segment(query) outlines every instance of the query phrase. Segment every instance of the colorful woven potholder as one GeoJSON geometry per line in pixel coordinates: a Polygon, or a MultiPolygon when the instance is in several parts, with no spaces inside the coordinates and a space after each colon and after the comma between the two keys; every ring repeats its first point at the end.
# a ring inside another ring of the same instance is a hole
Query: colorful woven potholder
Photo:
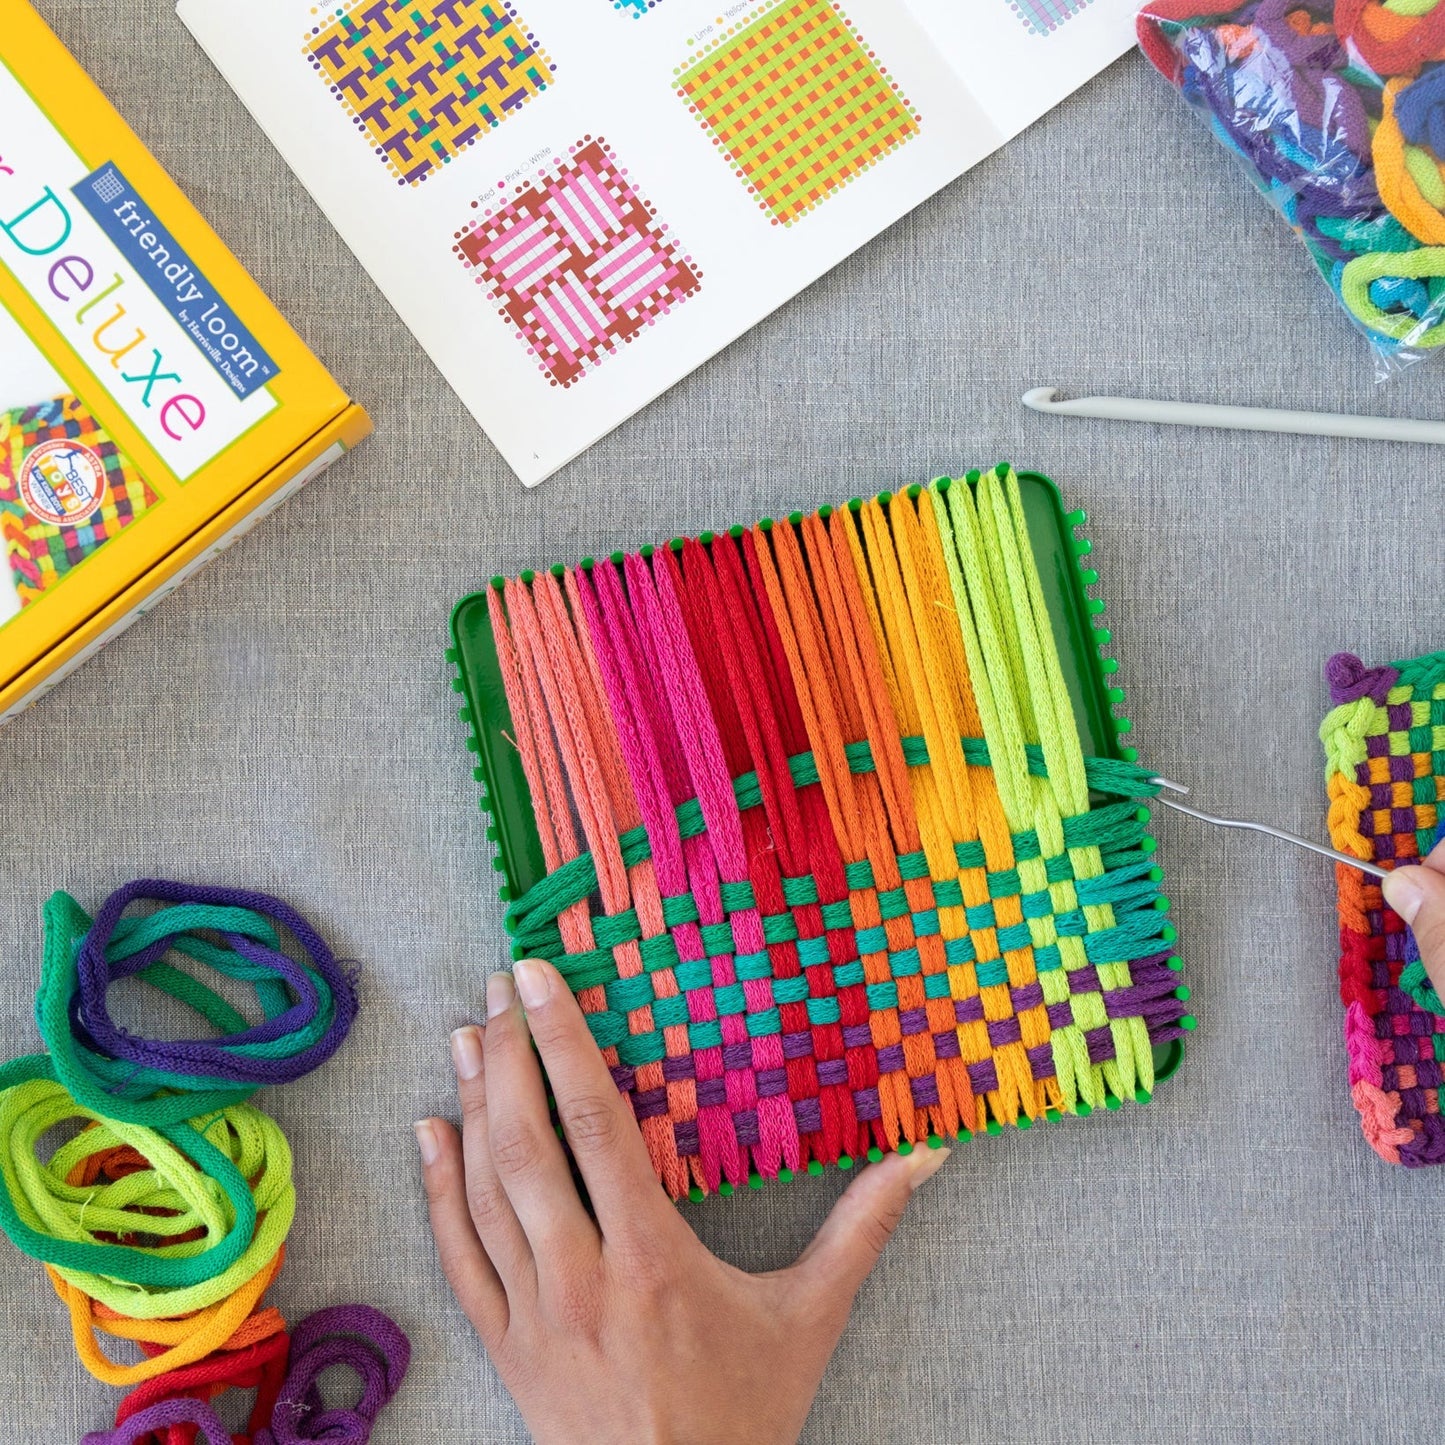
{"type": "MultiPolygon", "coordinates": [[[[1413,1167],[1445,1163],[1445,1123],[1441,1117],[1441,1094],[1445,1076],[1445,1024],[1408,927],[1385,904],[1377,880],[1343,864],[1337,869],[1341,944],[1340,980],[1351,1090],[1367,1141],[1387,1161],[1413,1167]]],[[[1445,651],[1371,669],[1349,653],[1333,657],[1326,672],[1335,706],[1321,726],[1327,756],[1330,831],[1336,848],[1390,868],[1416,864],[1435,844],[1445,812],[1439,805],[1445,794],[1445,651]]]]}
{"type": "MultiPolygon", "coordinates": [[[[894,1151],[1148,1100],[1156,1081],[1156,1054],[1191,1028],[1143,799],[1158,790],[1131,750],[1108,736],[1112,757],[1086,754],[1028,525],[1028,501],[1047,507],[1051,483],[1004,469],[814,512],[504,581],[458,608],[457,659],[502,845],[510,856],[535,829],[540,875],[523,887],[509,874],[507,923],[517,955],[550,958],[573,989],[669,1192],[695,1196],[894,1151]],[[499,769],[519,762],[526,781],[517,789],[499,769]]],[[[1062,568],[1074,568],[1088,544],[1069,533],[1062,568]]],[[[1111,715],[1099,729],[1122,734],[1129,724],[1111,715]]]]}
{"type": "Polygon", "coordinates": [[[11,572],[22,606],[33,602],[157,501],[156,496],[78,397],[68,396],[0,413],[0,527],[11,572]],[[51,518],[68,514],[64,523],[51,518]]]}

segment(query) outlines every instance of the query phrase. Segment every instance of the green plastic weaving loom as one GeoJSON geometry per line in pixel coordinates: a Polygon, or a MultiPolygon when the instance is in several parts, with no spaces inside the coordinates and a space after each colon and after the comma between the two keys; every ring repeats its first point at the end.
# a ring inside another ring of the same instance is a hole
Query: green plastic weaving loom
{"type": "Polygon", "coordinates": [[[1087,540],[1048,478],[1003,467],[861,501],[504,580],[462,600],[453,613],[453,662],[516,957],[547,956],[570,982],[671,1194],[699,1196],[900,1150],[1142,1102],[1179,1066],[1190,1018],[1144,801],[1157,791],[1129,743],[1087,540]]]}

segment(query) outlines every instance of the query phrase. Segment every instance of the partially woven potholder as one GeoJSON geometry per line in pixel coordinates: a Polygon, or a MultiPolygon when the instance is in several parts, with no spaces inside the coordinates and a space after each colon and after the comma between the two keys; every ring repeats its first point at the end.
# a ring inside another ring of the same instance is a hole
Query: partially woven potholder
{"type": "Polygon", "coordinates": [[[157,497],[78,397],[66,396],[0,413],[0,535],[22,606],[32,603],[155,503],[157,497]],[[91,513],[63,526],[44,520],[25,506],[19,483],[26,458],[35,448],[56,440],[75,441],[99,459],[105,475],[104,495],[91,513]]]}
{"type": "MultiPolygon", "coordinates": [[[[1339,973],[1351,1091],[1367,1141],[1387,1161],[1413,1167],[1445,1163],[1445,1122],[1440,1114],[1445,1070],[1445,1024],[1408,927],[1384,902],[1378,880],[1342,864],[1337,868],[1341,953],[1339,973]]],[[[1445,652],[1438,652],[1372,669],[1348,653],[1333,657],[1325,670],[1335,705],[1320,729],[1327,756],[1330,832],[1337,849],[1388,868],[1417,865],[1436,842],[1445,810],[1445,652]]]]}

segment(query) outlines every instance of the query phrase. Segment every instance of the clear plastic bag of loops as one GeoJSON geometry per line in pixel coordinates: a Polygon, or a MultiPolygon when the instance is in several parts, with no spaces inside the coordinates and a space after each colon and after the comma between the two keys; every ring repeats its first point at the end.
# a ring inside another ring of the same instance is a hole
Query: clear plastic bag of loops
{"type": "Polygon", "coordinates": [[[1263,0],[1218,10],[1201,9],[1201,0],[1154,0],[1138,16],[1139,43],[1151,62],[1207,120],[1215,137],[1232,152],[1301,239],[1340,303],[1374,348],[1380,380],[1445,346],[1445,0],[1307,0],[1263,0]]]}

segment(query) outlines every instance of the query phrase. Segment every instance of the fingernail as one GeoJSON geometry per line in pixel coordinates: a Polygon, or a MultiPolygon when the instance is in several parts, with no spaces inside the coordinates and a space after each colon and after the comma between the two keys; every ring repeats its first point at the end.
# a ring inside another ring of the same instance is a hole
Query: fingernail
{"type": "Polygon", "coordinates": [[[1416,879],[1412,876],[1417,870],[1413,867],[1403,867],[1391,871],[1381,884],[1383,894],[1386,902],[1408,925],[1413,923],[1425,900],[1425,893],[1416,879]]]}
{"type": "Polygon", "coordinates": [[[911,1169],[910,1186],[910,1193],[916,1192],[939,1171],[952,1152],[947,1146],[934,1149],[916,1148],[909,1159],[911,1169]]]}
{"type": "Polygon", "coordinates": [[[516,988],[526,1009],[534,1010],[543,1006],[550,996],[551,986],[548,970],[532,959],[518,962],[514,970],[516,988]]]}
{"type": "Polygon", "coordinates": [[[486,994],[488,1020],[509,1009],[517,996],[512,975],[504,971],[492,975],[488,980],[486,994]]]}
{"type": "Polygon", "coordinates": [[[483,1058],[481,1036],[475,1026],[464,1026],[451,1034],[451,1050],[456,1072],[459,1078],[466,1081],[477,1077],[483,1070],[483,1058]]]}
{"type": "Polygon", "coordinates": [[[413,1127],[422,1161],[424,1166],[430,1167],[437,1161],[439,1150],[435,1131],[430,1121],[417,1122],[413,1127]]]}

